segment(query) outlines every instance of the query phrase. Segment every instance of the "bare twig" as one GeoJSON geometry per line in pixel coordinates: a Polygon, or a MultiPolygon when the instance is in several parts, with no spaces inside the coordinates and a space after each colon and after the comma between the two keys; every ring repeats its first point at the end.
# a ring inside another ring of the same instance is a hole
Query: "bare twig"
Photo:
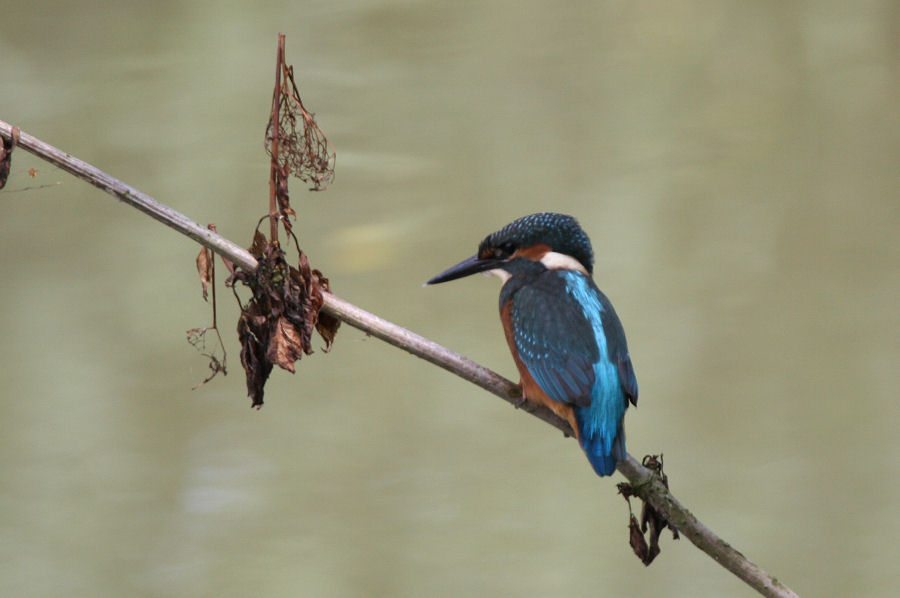
{"type": "Polygon", "coordinates": [[[280,105],[281,75],[284,61],[285,39],[284,34],[279,34],[278,39],[275,82],[269,127],[272,133],[270,166],[269,197],[270,241],[278,242],[278,216],[279,212],[276,198],[279,175],[281,171],[279,164],[279,147],[280,137],[278,133],[280,118],[279,113],[280,105]]]}
{"type": "MultiPolygon", "coordinates": [[[[19,142],[21,148],[116,197],[126,203],[227,258],[231,258],[237,265],[252,270],[256,269],[256,260],[245,249],[213,232],[140,191],[86,163],[22,131],[19,142]]],[[[13,127],[0,119],[0,136],[8,138],[13,127]]]]}
{"type": "MultiPolygon", "coordinates": [[[[792,590],[753,563],[706,527],[672,495],[658,476],[629,455],[618,464],[618,469],[631,483],[637,495],[665,516],[670,523],[716,561],[763,595],[775,598],[788,598],[798,596],[792,590]]],[[[145,194],[89,165],[23,132],[17,141],[20,147],[109,193],[214,251],[245,270],[254,271],[258,262],[247,250],[209,230],[145,194]]],[[[329,293],[324,293],[323,310],[348,324],[441,367],[516,405],[520,403],[520,391],[513,382],[427,339],[375,316],[329,293]]],[[[567,423],[544,407],[534,407],[527,403],[527,411],[571,436],[572,432],[567,423]]],[[[10,140],[13,127],[0,120],[0,136],[10,140]]]]}

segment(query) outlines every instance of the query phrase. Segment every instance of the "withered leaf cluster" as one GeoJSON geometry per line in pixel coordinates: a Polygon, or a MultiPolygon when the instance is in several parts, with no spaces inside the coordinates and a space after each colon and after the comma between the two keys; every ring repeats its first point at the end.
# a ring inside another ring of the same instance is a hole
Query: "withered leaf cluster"
{"type": "MultiPolygon", "coordinates": [[[[629,529],[629,542],[635,554],[645,566],[649,566],[660,552],[659,539],[662,532],[667,528],[671,529],[675,540],[679,539],[679,534],[676,528],[669,523],[664,516],[649,504],[644,501],[642,508],[640,524],[632,512],[630,512],[629,529]]],[[[663,455],[646,455],[643,460],[643,465],[658,474],[663,484],[668,488],[668,480],[663,471],[663,455]]],[[[633,486],[627,483],[621,483],[617,485],[619,493],[623,495],[628,502],[631,511],[630,497],[638,495],[633,486]]]]}
{"type": "Polygon", "coordinates": [[[336,155],[324,133],[317,124],[313,114],[305,110],[293,76],[293,67],[286,65],[280,54],[281,74],[280,84],[275,90],[273,114],[276,118],[270,119],[267,129],[265,144],[267,153],[278,162],[282,174],[285,178],[289,173],[312,185],[311,190],[321,190],[329,186],[333,180],[336,155]]]}
{"type": "Polygon", "coordinates": [[[242,307],[237,329],[241,348],[241,360],[246,373],[248,393],[252,400],[252,406],[259,408],[263,403],[264,386],[275,364],[291,373],[295,371],[294,363],[304,355],[312,353],[312,331],[317,330],[326,343],[324,351],[329,351],[339,326],[339,321],[320,311],[323,301],[322,291],[329,291],[328,280],[317,270],[311,269],[304,253],[300,252],[298,268],[288,265],[283,251],[277,241],[269,241],[257,230],[250,251],[257,259],[259,264],[256,272],[236,271],[228,281],[232,285],[238,280],[251,289],[252,297],[242,307]]]}
{"type": "MultiPolygon", "coordinates": [[[[269,239],[256,230],[249,252],[257,259],[258,267],[253,271],[237,269],[233,263],[223,259],[231,274],[226,283],[236,292],[235,283],[239,282],[250,288],[252,296],[244,305],[238,297],[241,313],[237,327],[241,350],[241,359],[253,408],[263,405],[264,386],[275,365],[294,373],[296,361],[313,352],[311,337],[315,329],[325,341],[324,351],[329,351],[339,326],[339,320],[320,311],[324,302],[323,293],[329,291],[329,282],[320,271],[312,269],[293,231],[292,220],[297,216],[290,203],[288,184],[290,174],[311,183],[316,191],[322,189],[332,182],[335,156],[327,139],[301,101],[293,76],[293,69],[285,63],[284,36],[280,34],[271,114],[265,137],[265,148],[271,158],[269,188],[269,239]],[[289,266],[278,238],[281,226],[299,253],[297,267],[289,266]]],[[[209,358],[213,374],[224,370],[224,346],[221,364],[205,349],[204,336],[207,330],[216,328],[215,270],[212,251],[202,249],[196,263],[205,300],[212,293],[213,327],[188,331],[189,341],[209,358]]]]}

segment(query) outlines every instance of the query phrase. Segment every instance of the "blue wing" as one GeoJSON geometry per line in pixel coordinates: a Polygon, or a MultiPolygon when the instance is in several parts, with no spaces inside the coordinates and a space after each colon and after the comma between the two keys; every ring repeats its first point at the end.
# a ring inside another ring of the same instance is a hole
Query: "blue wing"
{"type": "Polygon", "coordinates": [[[638,386],[636,378],[630,358],[627,352],[617,358],[617,366],[619,377],[621,383],[627,399],[636,407],[638,396],[638,386]]]}
{"type": "Polygon", "coordinates": [[[602,356],[615,364],[619,382],[627,400],[636,405],[638,396],[638,386],[621,323],[608,299],[589,279],[578,273],[550,269],[528,284],[520,287],[512,295],[511,315],[513,334],[520,358],[542,389],[554,400],[584,407],[589,406],[596,375],[595,366],[602,356]],[[603,348],[598,347],[598,336],[602,337],[603,348]]]}
{"type": "Polygon", "coordinates": [[[591,404],[591,393],[595,380],[594,364],[599,356],[594,330],[577,300],[566,289],[565,273],[552,269],[540,275],[529,284],[519,288],[511,298],[512,303],[510,313],[513,336],[521,360],[538,384],[551,399],[572,405],[586,407],[591,404]]]}

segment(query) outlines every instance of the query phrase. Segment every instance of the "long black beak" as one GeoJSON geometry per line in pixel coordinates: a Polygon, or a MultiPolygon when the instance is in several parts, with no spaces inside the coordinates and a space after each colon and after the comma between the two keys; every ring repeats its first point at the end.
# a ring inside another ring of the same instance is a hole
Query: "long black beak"
{"type": "Polygon", "coordinates": [[[491,259],[479,259],[477,255],[474,255],[448,269],[427,281],[425,284],[430,285],[451,281],[477,273],[493,269],[499,266],[503,260],[491,259]]]}

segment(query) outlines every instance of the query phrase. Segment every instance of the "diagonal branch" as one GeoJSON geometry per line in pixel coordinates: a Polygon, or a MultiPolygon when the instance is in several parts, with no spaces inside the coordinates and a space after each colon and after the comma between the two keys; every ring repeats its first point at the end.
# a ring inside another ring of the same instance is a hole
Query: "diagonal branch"
{"type": "MultiPolygon", "coordinates": [[[[752,562],[711,531],[674,497],[658,475],[643,466],[628,454],[618,465],[618,470],[629,480],[638,496],[665,516],[668,521],[700,549],[764,596],[776,598],[798,597],[796,593],[752,562]]],[[[90,165],[21,131],[18,141],[18,146],[103,190],[203,245],[248,271],[256,270],[257,261],[247,250],[211,231],[142,192],[118,180],[90,165]]],[[[488,369],[419,335],[400,327],[328,293],[324,293],[323,310],[350,325],[443,368],[517,406],[521,403],[521,391],[517,385],[488,369]]],[[[545,407],[525,403],[523,409],[571,437],[572,431],[568,424],[545,407]]],[[[11,139],[13,127],[0,119],[0,137],[11,139]]]]}

